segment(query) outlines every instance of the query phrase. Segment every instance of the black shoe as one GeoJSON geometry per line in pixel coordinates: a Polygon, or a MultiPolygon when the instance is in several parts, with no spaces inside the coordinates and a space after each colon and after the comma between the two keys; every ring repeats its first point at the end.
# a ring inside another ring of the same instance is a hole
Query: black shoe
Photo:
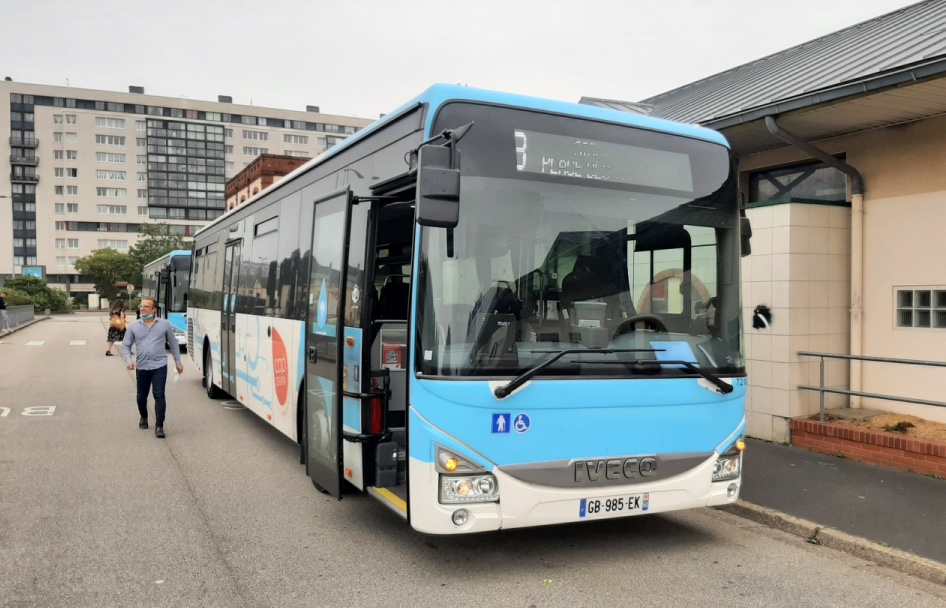
{"type": "Polygon", "coordinates": [[[156,426],[155,429],[155,436],[158,438],[165,438],[165,433],[163,427],[164,426],[156,426]]]}
{"type": "Polygon", "coordinates": [[[107,356],[114,356],[112,352],[110,351],[108,351],[104,354],[107,356]]]}
{"type": "Polygon", "coordinates": [[[149,427],[148,421],[147,418],[141,418],[139,422],[139,428],[142,429],[148,429],[149,427]]]}

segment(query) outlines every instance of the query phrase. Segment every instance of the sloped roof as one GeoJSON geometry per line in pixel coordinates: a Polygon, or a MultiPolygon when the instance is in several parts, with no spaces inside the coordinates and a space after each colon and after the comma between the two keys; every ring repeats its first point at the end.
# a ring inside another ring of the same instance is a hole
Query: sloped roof
{"type": "MultiPolygon", "coordinates": [[[[928,76],[946,74],[946,0],[926,0],[695,82],[644,100],[639,103],[653,106],[652,116],[719,128],[742,121],[724,121],[752,110],[782,104],[789,100],[808,100],[814,105],[845,96],[818,96],[819,92],[842,89],[848,84],[856,85],[849,93],[854,94],[859,84],[897,74],[904,74],[904,83],[917,80],[916,69],[910,75],[905,68],[937,67],[928,76]]],[[[898,85],[894,77],[888,84],[898,85]]],[[[796,108],[806,105],[798,102],[796,108]]]]}

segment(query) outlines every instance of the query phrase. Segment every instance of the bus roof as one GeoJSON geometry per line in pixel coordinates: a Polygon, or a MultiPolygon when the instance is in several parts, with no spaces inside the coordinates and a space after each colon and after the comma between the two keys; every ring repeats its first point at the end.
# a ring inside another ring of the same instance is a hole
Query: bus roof
{"type": "MultiPolygon", "coordinates": [[[[282,186],[288,185],[294,177],[305,172],[360,141],[420,104],[428,104],[430,109],[426,115],[425,133],[429,135],[438,108],[452,101],[466,101],[488,103],[496,105],[528,109],[571,117],[584,118],[678,135],[719,144],[729,148],[728,142],[721,133],[693,124],[682,123],[602,107],[469,87],[461,85],[434,84],[419,95],[359,131],[291,172],[271,187],[260,191],[242,204],[248,204],[282,186]]],[[[226,213],[201,229],[198,233],[225,220],[226,213]]]]}
{"type": "Polygon", "coordinates": [[[145,267],[147,267],[165,260],[169,260],[174,257],[185,256],[191,256],[192,252],[189,250],[173,250],[155,259],[150,261],[145,264],[145,267]]]}

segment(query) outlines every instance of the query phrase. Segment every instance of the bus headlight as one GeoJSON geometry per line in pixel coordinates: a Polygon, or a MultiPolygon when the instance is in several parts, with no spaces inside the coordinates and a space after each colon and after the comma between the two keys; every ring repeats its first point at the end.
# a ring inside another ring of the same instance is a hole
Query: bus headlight
{"type": "Polygon", "coordinates": [[[714,464],[713,473],[712,478],[714,482],[735,479],[740,476],[740,456],[720,456],[714,464]]]}
{"type": "Polygon", "coordinates": [[[449,476],[441,475],[440,494],[439,500],[441,504],[473,503],[478,502],[495,502],[499,500],[499,494],[495,476],[487,474],[488,475],[462,476],[449,476]]]}

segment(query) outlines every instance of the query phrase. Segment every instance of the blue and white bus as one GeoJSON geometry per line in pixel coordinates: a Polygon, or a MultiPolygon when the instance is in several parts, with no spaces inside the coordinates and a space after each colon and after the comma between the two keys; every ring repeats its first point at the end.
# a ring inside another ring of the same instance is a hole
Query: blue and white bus
{"type": "Polygon", "coordinates": [[[172,325],[180,347],[186,348],[187,324],[186,316],[190,276],[191,250],[174,250],[146,264],[143,269],[143,282],[141,293],[143,297],[154,298],[157,304],[159,317],[166,318],[172,325]]]}
{"type": "Polygon", "coordinates": [[[190,349],[211,398],[227,393],[300,445],[307,472],[319,490],[340,498],[345,487],[366,491],[425,533],[451,534],[639,515],[734,502],[740,493],[746,383],[740,301],[740,257],[748,245],[748,224],[740,215],[733,161],[725,138],[711,130],[595,107],[447,85],[437,85],[313,160],[196,234],[188,313],[190,349]]]}

